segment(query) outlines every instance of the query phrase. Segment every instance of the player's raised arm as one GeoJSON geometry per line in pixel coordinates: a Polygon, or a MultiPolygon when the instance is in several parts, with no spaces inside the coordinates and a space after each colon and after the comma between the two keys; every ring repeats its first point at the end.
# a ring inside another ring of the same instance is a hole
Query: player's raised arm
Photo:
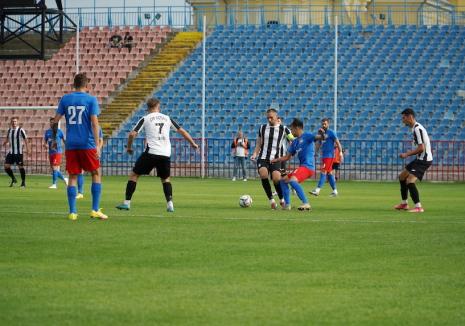
{"type": "Polygon", "coordinates": [[[199,147],[192,138],[190,134],[184,129],[181,126],[180,128],[176,130],[181,136],[190,143],[193,148],[198,149],[199,147]]]}
{"type": "Polygon", "coordinates": [[[289,153],[285,155],[284,156],[273,159],[272,159],[271,163],[284,162],[285,162],[291,159],[292,157],[293,156],[289,153]]]}

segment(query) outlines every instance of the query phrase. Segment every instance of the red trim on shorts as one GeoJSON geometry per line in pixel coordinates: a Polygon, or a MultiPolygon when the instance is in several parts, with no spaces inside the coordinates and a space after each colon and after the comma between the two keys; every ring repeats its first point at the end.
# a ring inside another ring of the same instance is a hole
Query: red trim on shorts
{"type": "Polygon", "coordinates": [[[76,175],[82,173],[83,170],[90,172],[97,170],[100,166],[100,162],[98,156],[97,158],[97,153],[96,149],[84,149],[82,150],[65,150],[66,162],[66,170],[69,172],[67,173],[76,175]]]}
{"type": "Polygon", "coordinates": [[[321,172],[325,173],[329,173],[332,172],[333,168],[333,166],[334,158],[322,158],[321,163],[321,172]]]}
{"type": "Polygon", "coordinates": [[[54,153],[49,155],[49,161],[52,166],[57,166],[61,165],[62,159],[62,153],[54,153]]]}
{"type": "Polygon", "coordinates": [[[289,179],[294,176],[298,181],[300,183],[301,183],[307,179],[314,175],[315,171],[308,168],[304,166],[299,166],[299,167],[287,175],[289,179]]]}

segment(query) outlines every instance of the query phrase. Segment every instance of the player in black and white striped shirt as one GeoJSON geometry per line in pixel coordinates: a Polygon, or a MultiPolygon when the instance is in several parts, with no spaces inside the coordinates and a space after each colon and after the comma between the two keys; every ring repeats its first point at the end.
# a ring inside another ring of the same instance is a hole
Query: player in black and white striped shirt
{"type": "Polygon", "coordinates": [[[271,160],[280,157],[283,143],[287,139],[291,140],[293,137],[289,129],[279,123],[277,111],[271,107],[266,112],[268,123],[260,126],[255,149],[251,157],[253,161],[257,160],[257,167],[263,188],[269,200],[272,209],[276,209],[277,205],[273,197],[271,186],[268,179],[270,175],[275,187],[277,193],[280,200],[280,204],[284,207],[284,201],[280,185],[281,174],[280,170],[281,166],[280,162],[275,163],[271,163],[271,160]]]}
{"type": "Polygon", "coordinates": [[[402,113],[402,122],[407,126],[412,127],[413,138],[413,142],[416,148],[410,151],[400,154],[399,157],[404,159],[410,156],[416,155],[416,159],[406,165],[402,172],[400,173],[399,178],[401,189],[401,203],[393,208],[399,210],[408,210],[413,213],[420,213],[424,211],[420,202],[419,193],[415,183],[418,179],[421,181],[426,171],[432,164],[433,159],[430,141],[427,131],[421,124],[416,121],[415,116],[415,112],[410,108],[406,108],[402,113]],[[409,210],[408,203],[408,191],[412,199],[415,204],[414,208],[409,210]]]}
{"type": "Polygon", "coordinates": [[[137,182],[140,175],[148,175],[155,168],[157,172],[157,175],[161,181],[167,205],[167,212],[174,212],[174,205],[172,199],[172,186],[170,180],[170,161],[171,153],[170,130],[173,129],[189,142],[196,151],[199,147],[192,138],[189,133],[185,130],[176,122],[168,116],[160,112],[160,100],[152,98],[147,101],[147,115],[140,119],[134,128],[129,134],[126,151],[131,155],[133,154],[132,144],[137,135],[144,129],[145,131],[146,149],[138,158],[132,171],[129,175],[126,190],[124,202],[115,208],[122,210],[129,210],[132,197],[136,189],[137,182]]]}
{"type": "Polygon", "coordinates": [[[11,165],[16,164],[19,168],[20,173],[22,182],[20,187],[24,188],[26,175],[24,167],[23,152],[23,147],[25,147],[27,152],[29,152],[29,150],[26,133],[18,124],[18,118],[14,116],[11,120],[11,126],[8,130],[3,146],[8,146],[8,153],[5,160],[4,165],[5,172],[10,176],[11,180],[10,187],[12,187],[17,181],[15,177],[11,168],[11,165]]]}

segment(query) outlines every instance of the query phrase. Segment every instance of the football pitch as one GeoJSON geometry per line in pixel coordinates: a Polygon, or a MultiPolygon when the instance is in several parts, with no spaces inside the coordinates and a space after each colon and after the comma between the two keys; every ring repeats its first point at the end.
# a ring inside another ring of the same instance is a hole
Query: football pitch
{"type": "MultiPolygon", "coordinates": [[[[90,179],[86,178],[85,199],[78,201],[79,219],[74,222],[67,220],[66,190],[62,182],[57,190],[49,190],[50,177],[27,177],[28,189],[8,188],[9,178],[1,176],[0,184],[0,325],[32,324],[51,325],[74,324],[78,325],[179,324],[199,325],[378,324],[420,325],[427,324],[465,324],[465,188],[463,184],[422,183],[418,186],[425,213],[421,214],[394,211],[391,207],[399,202],[399,183],[344,182],[339,184],[340,197],[329,198],[330,189],[327,184],[319,197],[310,197],[313,212],[270,210],[260,183],[254,180],[248,182],[212,179],[173,178],[175,213],[167,213],[159,179],[151,177],[140,178],[130,211],[117,211],[114,207],[123,200],[126,177],[104,177],[102,207],[109,221],[90,220],[90,179]],[[237,205],[241,194],[250,194],[254,201],[252,207],[244,209],[237,205]]],[[[307,192],[316,184],[312,181],[303,184],[307,192]]],[[[298,205],[298,198],[292,196],[294,207],[298,205]]]]}

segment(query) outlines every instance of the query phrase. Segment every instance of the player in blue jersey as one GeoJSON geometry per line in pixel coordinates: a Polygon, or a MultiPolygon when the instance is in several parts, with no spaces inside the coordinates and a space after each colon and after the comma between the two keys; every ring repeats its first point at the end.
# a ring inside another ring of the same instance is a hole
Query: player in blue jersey
{"type": "Polygon", "coordinates": [[[64,181],[67,186],[68,179],[61,174],[60,167],[62,159],[63,148],[62,144],[65,144],[65,140],[63,132],[58,128],[58,124],[54,124],[54,118],[50,118],[50,129],[46,130],[44,136],[44,148],[48,149],[50,166],[52,170],[52,184],[48,189],[57,189],[57,179],[60,179],[64,181]]]}
{"type": "Polygon", "coordinates": [[[293,155],[297,154],[299,161],[299,167],[281,179],[281,188],[283,192],[283,196],[285,201],[285,206],[282,208],[290,211],[291,207],[289,184],[295,190],[297,195],[302,202],[302,205],[297,209],[303,211],[309,211],[311,207],[303,189],[300,184],[301,183],[312,176],[315,172],[315,148],[314,143],[315,141],[324,139],[323,133],[315,135],[309,132],[304,132],[303,127],[303,122],[296,117],[289,126],[291,130],[292,134],[295,138],[288,149],[286,155],[272,160],[272,163],[289,161],[293,155]]]}
{"type": "Polygon", "coordinates": [[[335,158],[335,147],[337,147],[341,156],[340,158],[342,163],[343,157],[343,150],[340,142],[337,136],[335,131],[329,129],[330,122],[329,118],[324,118],[321,122],[321,129],[325,134],[325,139],[316,145],[316,151],[317,153],[321,146],[322,153],[321,160],[321,172],[319,181],[317,187],[309,193],[315,196],[318,196],[327,178],[333,191],[330,196],[334,197],[338,195],[335,177],[333,171],[333,165],[335,158]]]}
{"type": "Polygon", "coordinates": [[[74,76],[74,85],[75,91],[62,97],[59,103],[55,118],[54,123],[58,123],[62,116],[65,116],[66,122],[66,148],[65,152],[66,160],[66,166],[69,176],[69,182],[67,190],[67,194],[69,206],[69,219],[74,220],[78,218],[76,204],[77,188],[76,190],[77,177],[83,170],[91,173],[92,177],[92,184],[91,188],[92,198],[92,209],[89,217],[105,220],[109,217],[102,213],[100,209],[101,185],[100,158],[100,148],[97,146],[99,142],[99,124],[98,120],[99,110],[99,106],[96,98],[87,93],[89,80],[83,72],[74,76]]]}
{"type": "MultiPolygon", "coordinates": [[[[83,199],[84,197],[84,175],[83,173],[79,173],[77,177],[77,190],[78,192],[76,196],[76,199],[83,199]]],[[[99,129],[99,142],[98,146],[101,154],[102,150],[104,142],[103,137],[103,133],[101,127],[99,129]]]]}

